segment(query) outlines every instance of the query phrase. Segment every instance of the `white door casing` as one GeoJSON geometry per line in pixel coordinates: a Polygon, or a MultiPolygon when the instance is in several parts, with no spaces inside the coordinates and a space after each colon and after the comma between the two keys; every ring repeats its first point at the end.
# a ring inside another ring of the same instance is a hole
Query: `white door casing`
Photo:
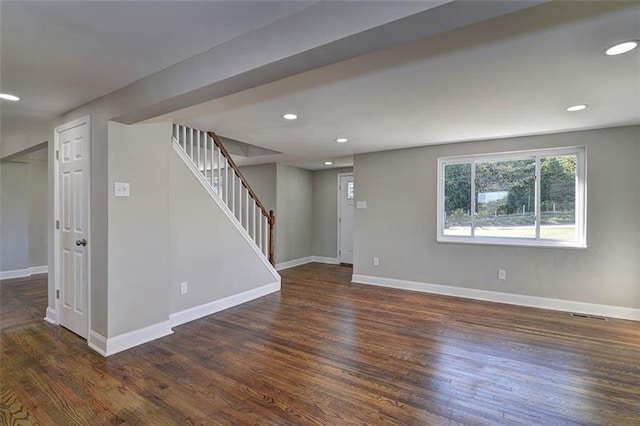
{"type": "Polygon", "coordinates": [[[54,146],[56,150],[56,171],[55,194],[56,234],[55,262],[56,268],[56,308],[59,324],[84,338],[88,338],[89,322],[89,245],[90,157],[90,121],[88,116],[55,128],[54,146]]]}
{"type": "Polygon", "coordinates": [[[354,185],[353,174],[339,174],[339,197],[338,236],[338,251],[340,263],[353,264],[353,241],[354,219],[354,185]]]}

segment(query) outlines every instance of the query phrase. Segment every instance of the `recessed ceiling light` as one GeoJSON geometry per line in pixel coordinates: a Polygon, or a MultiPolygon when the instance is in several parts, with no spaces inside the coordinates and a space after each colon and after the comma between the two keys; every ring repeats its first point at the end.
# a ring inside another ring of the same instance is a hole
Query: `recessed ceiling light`
{"type": "Polygon", "coordinates": [[[337,137],[336,142],[340,143],[344,143],[348,141],[348,139],[346,138],[338,138],[337,137]]]}
{"type": "Polygon", "coordinates": [[[570,106],[566,108],[566,111],[573,112],[579,111],[583,110],[587,108],[587,105],[583,104],[580,104],[576,105],[570,106]]]}
{"type": "Polygon", "coordinates": [[[333,164],[331,161],[325,161],[324,164],[325,165],[329,166],[333,164]]]}
{"type": "Polygon", "coordinates": [[[619,43],[606,49],[605,52],[606,55],[613,56],[623,54],[635,49],[638,45],[638,41],[628,41],[619,43]]]}
{"type": "Polygon", "coordinates": [[[18,101],[21,99],[17,96],[13,95],[4,93],[0,93],[0,99],[3,99],[11,101],[18,101]]]}
{"type": "Polygon", "coordinates": [[[295,114],[291,113],[284,113],[282,117],[287,120],[295,120],[299,117],[295,114]]]}

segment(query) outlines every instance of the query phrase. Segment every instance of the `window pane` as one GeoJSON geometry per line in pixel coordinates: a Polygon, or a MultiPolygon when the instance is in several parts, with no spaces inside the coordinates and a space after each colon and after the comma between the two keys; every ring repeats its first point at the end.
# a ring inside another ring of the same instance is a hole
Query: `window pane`
{"type": "Polygon", "coordinates": [[[462,163],[460,164],[445,164],[444,169],[444,224],[443,235],[456,235],[471,236],[471,163],[462,163]]]}
{"type": "Polygon", "coordinates": [[[561,156],[543,157],[540,164],[541,172],[540,192],[541,200],[541,206],[540,238],[556,240],[573,241],[577,240],[575,207],[576,189],[576,171],[577,155],[565,155],[561,156]]]}
{"type": "Polygon", "coordinates": [[[476,211],[475,236],[492,237],[535,238],[535,158],[530,159],[484,162],[476,163],[476,211]]]}

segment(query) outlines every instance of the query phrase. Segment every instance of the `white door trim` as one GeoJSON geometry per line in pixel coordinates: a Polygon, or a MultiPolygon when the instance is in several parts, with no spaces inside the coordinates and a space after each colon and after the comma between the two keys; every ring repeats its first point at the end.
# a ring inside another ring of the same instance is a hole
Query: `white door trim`
{"type": "Polygon", "coordinates": [[[337,176],[337,237],[337,249],[336,253],[338,261],[340,264],[341,256],[341,219],[340,221],[341,213],[341,187],[340,189],[341,182],[341,178],[347,176],[351,176],[353,179],[353,172],[349,172],[345,173],[338,173],[337,176]]]}
{"type": "Polygon", "coordinates": [[[59,165],[59,134],[72,128],[87,124],[88,128],[88,144],[89,150],[87,154],[89,159],[87,167],[87,210],[87,238],[89,242],[87,249],[87,295],[88,301],[87,306],[88,336],[91,331],[91,303],[92,301],[91,292],[91,207],[91,125],[90,116],[88,115],[58,126],[54,130],[53,158],[54,170],[54,260],[55,269],[54,278],[54,291],[53,296],[54,300],[55,312],[53,319],[48,308],[46,318],[49,320],[55,320],[56,324],[60,324],[60,299],[56,297],[61,287],[61,260],[60,251],[61,247],[60,236],[60,229],[57,230],[56,223],[61,220],[60,213],[59,165]]]}

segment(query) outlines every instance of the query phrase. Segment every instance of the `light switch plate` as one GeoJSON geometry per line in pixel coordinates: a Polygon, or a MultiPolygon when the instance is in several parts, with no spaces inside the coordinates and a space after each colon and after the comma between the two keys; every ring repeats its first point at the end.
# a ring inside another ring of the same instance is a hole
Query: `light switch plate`
{"type": "Polygon", "coordinates": [[[506,280],[506,270],[502,269],[498,269],[498,279],[501,280],[506,280]]]}
{"type": "Polygon", "coordinates": [[[367,202],[365,201],[357,201],[356,208],[359,209],[366,209],[367,207],[367,202]]]}
{"type": "Polygon", "coordinates": [[[114,196],[119,197],[129,197],[130,195],[130,184],[127,182],[115,182],[114,185],[114,196]]]}

